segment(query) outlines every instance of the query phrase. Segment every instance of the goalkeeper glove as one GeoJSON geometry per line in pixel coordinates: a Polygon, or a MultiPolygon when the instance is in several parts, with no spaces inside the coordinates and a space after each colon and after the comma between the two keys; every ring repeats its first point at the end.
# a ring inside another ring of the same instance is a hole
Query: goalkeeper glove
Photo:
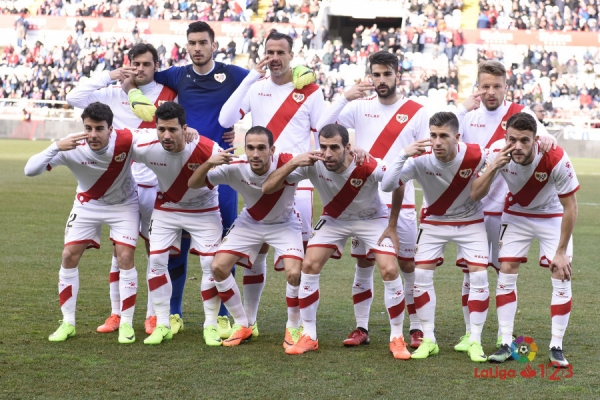
{"type": "Polygon", "coordinates": [[[316,81],[316,76],[312,69],[308,68],[304,66],[297,66],[293,68],[293,83],[295,89],[301,89],[306,86],[316,81]]]}
{"type": "Polygon", "coordinates": [[[153,121],[154,116],[156,111],[156,107],[152,103],[147,97],[143,95],[140,89],[133,89],[129,91],[128,96],[129,101],[131,110],[136,116],[144,121],[149,122],[153,121]]]}

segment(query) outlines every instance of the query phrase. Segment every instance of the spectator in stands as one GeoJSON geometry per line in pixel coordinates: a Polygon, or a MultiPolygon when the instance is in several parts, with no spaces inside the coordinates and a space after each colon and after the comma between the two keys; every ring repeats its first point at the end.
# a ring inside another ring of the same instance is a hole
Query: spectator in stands
{"type": "Polygon", "coordinates": [[[480,12],[477,22],[477,28],[480,29],[489,29],[491,26],[490,20],[488,16],[484,12],[480,12]]]}

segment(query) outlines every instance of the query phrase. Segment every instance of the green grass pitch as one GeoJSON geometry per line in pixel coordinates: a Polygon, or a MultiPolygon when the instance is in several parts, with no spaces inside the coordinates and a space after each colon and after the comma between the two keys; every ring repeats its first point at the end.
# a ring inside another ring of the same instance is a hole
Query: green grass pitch
{"type": "MultiPolygon", "coordinates": [[[[318,327],[320,350],[302,356],[286,356],[282,347],[286,316],[284,275],[270,268],[258,316],[260,337],[236,348],[208,348],[202,341],[203,314],[199,289],[200,270],[197,256],[191,256],[184,302],[185,329],[164,345],[153,347],[142,344],[147,291],[143,280],[147,263],[142,251],[135,252],[140,281],[134,325],[138,341],[132,345],[118,345],[117,334],[96,334],[95,329],[109,315],[108,276],[111,248],[105,228],[100,249],[87,251],[80,264],[81,280],[77,313],[77,335],[63,343],[49,343],[47,338],[61,320],[57,292],[57,274],[60,264],[64,226],[72,204],[76,183],[67,168],[60,168],[35,178],[24,177],[23,168],[28,157],[46,147],[49,142],[0,141],[0,318],[0,398],[80,399],[84,398],[321,399],[373,398],[392,399],[407,398],[508,399],[536,398],[600,399],[600,374],[598,329],[600,310],[598,305],[600,236],[600,160],[573,160],[582,187],[578,193],[579,217],[574,236],[575,254],[573,273],[573,310],[564,343],[566,356],[573,365],[572,378],[560,371],[553,380],[541,376],[540,364],[547,363],[550,334],[550,272],[537,266],[538,248],[532,245],[529,263],[520,268],[518,313],[515,321],[517,334],[532,336],[540,349],[531,365],[537,373],[532,379],[519,375],[526,365],[512,361],[499,366],[499,370],[515,370],[516,377],[477,378],[496,365],[470,363],[466,354],[454,352],[452,348],[464,331],[460,297],[462,273],[453,263],[455,247],[447,248],[445,265],[437,269],[435,281],[437,297],[436,331],[441,353],[423,361],[400,361],[393,359],[388,347],[389,325],[382,297],[383,287],[377,273],[370,326],[371,345],[346,349],[340,343],[354,327],[351,293],[354,263],[347,253],[339,261],[329,261],[322,272],[318,327]]],[[[495,349],[497,323],[493,298],[483,336],[484,350],[490,355],[495,349]]],[[[490,270],[490,291],[494,298],[496,277],[490,270]]],[[[320,213],[321,203],[315,198],[315,214],[320,213]]]]}

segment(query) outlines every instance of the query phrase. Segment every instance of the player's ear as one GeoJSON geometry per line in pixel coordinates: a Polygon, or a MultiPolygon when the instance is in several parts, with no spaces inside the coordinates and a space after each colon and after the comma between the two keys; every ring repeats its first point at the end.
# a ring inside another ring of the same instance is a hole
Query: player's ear
{"type": "Polygon", "coordinates": [[[460,133],[457,132],[455,135],[457,141],[460,141],[460,133]]]}
{"type": "Polygon", "coordinates": [[[183,125],[182,126],[182,131],[185,133],[187,130],[188,126],[189,125],[185,124],[183,125]]]}
{"type": "Polygon", "coordinates": [[[276,147],[274,146],[276,145],[274,145],[270,147],[270,151],[269,154],[270,156],[274,155],[276,147]]]}

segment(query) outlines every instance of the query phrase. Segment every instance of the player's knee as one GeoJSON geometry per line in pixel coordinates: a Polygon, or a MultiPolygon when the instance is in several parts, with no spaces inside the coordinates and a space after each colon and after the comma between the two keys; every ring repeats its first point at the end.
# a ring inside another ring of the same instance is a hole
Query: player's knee
{"type": "Polygon", "coordinates": [[[216,281],[220,282],[224,280],[231,274],[231,270],[233,266],[226,264],[222,258],[217,255],[210,264],[212,273],[216,281]]]}
{"type": "Polygon", "coordinates": [[[380,266],[380,270],[381,276],[384,281],[392,281],[398,278],[399,274],[397,265],[394,263],[387,263],[383,264],[383,262],[380,266]]]}
{"type": "Polygon", "coordinates": [[[117,258],[118,264],[120,269],[127,270],[132,269],[134,266],[134,253],[133,249],[131,249],[127,248],[117,252],[117,258]]]}
{"type": "Polygon", "coordinates": [[[361,268],[371,267],[375,265],[375,260],[371,261],[366,258],[357,258],[356,261],[357,266],[361,268]]]}
{"type": "Polygon", "coordinates": [[[413,273],[415,269],[415,265],[414,261],[410,260],[399,260],[398,265],[399,263],[400,270],[405,273],[413,273]]]}
{"type": "Polygon", "coordinates": [[[302,263],[302,267],[301,269],[303,273],[308,274],[319,274],[322,266],[319,262],[320,261],[316,260],[305,258],[302,263]]]}
{"type": "Polygon", "coordinates": [[[300,280],[302,267],[302,263],[299,261],[286,266],[286,279],[289,284],[293,286],[297,286],[300,284],[300,280]]]}
{"type": "Polygon", "coordinates": [[[149,265],[154,274],[159,275],[166,274],[168,271],[168,254],[161,254],[151,254],[149,257],[149,265]]]}
{"type": "Polygon", "coordinates": [[[81,252],[77,249],[71,246],[68,246],[63,249],[62,256],[62,263],[63,267],[68,268],[73,268],[77,267],[77,265],[81,256],[81,252]]]}

